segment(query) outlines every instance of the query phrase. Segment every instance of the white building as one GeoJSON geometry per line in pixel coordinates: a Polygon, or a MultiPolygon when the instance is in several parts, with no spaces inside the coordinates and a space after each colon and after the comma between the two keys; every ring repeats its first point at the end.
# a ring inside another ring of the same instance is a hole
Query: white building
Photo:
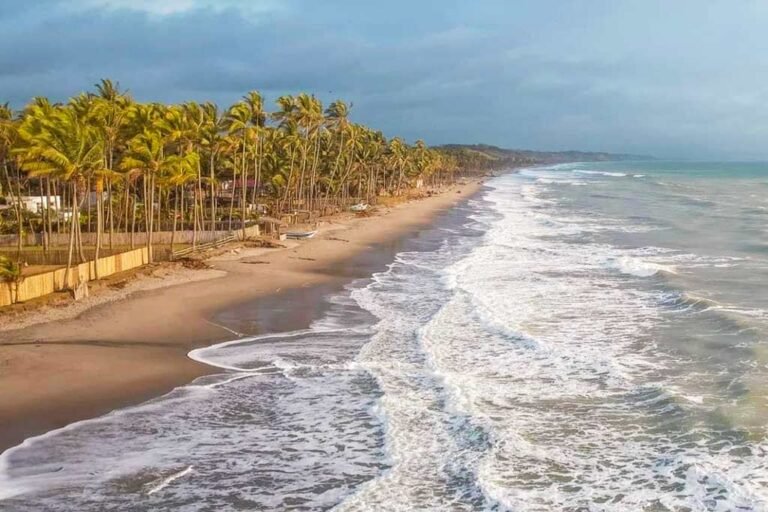
{"type": "MultiPolygon", "coordinates": [[[[35,213],[42,213],[44,207],[53,210],[60,210],[61,206],[61,196],[21,196],[20,201],[23,208],[28,211],[35,213]]],[[[15,203],[18,198],[12,197],[8,203],[15,203]]]]}

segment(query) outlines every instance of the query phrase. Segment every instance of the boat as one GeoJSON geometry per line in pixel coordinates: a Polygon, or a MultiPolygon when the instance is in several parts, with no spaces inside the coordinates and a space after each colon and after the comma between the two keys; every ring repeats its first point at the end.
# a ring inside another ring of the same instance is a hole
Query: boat
{"type": "Polygon", "coordinates": [[[367,210],[371,206],[369,205],[364,203],[360,203],[350,207],[350,210],[354,212],[363,212],[367,210]]]}
{"type": "Polygon", "coordinates": [[[314,231],[302,232],[289,232],[285,233],[286,238],[291,239],[309,239],[315,236],[317,232],[315,229],[314,231]]]}

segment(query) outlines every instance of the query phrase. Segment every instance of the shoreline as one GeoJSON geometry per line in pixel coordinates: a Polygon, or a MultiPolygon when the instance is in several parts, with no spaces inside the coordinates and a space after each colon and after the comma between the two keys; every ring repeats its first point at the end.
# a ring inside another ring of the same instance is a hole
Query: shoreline
{"type": "Polygon", "coordinates": [[[151,289],[131,289],[130,284],[120,297],[109,297],[67,319],[53,317],[50,322],[2,332],[0,347],[0,452],[18,444],[26,438],[145,401],[219,369],[191,360],[189,351],[246,336],[305,328],[320,313],[324,296],[356,278],[365,277],[390,262],[399,242],[429,225],[438,215],[481,191],[483,180],[472,180],[429,197],[409,201],[367,218],[357,218],[348,214],[321,222],[317,237],[279,249],[245,249],[209,259],[213,271],[192,271],[193,281],[180,284],[178,279],[151,289]],[[194,272],[209,272],[205,277],[194,279],[194,272]]]}

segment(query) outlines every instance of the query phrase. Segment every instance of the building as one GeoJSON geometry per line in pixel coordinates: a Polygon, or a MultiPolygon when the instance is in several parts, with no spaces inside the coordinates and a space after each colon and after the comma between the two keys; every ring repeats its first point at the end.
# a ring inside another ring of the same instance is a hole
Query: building
{"type": "MultiPolygon", "coordinates": [[[[19,199],[23,209],[35,213],[42,213],[44,208],[60,211],[61,207],[61,196],[21,196],[19,199]]],[[[10,204],[14,204],[17,200],[16,196],[9,199],[10,204]]]]}

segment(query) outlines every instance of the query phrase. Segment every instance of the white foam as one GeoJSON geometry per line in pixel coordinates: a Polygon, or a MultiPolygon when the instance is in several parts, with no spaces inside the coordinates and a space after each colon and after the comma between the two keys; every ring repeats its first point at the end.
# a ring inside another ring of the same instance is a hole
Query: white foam
{"type": "Polygon", "coordinates": [[[672,266],[667,266],[647,261],[630,256],[621,256],[619,257],[610,257],[606,259],[606,266],[620,271],[626,274],[641,277],[650,277],[663,272],[673,274],[677,273],[672,266]]]}
{"type": "Polygon", "coordinates": [[[349,363],[366,339],[364,320],[348,301],[333,299],[327,322],[317,322],[318,328],[280,335],[242,339],[195,351],[193,357],[227,370],[221,375],[204,377],[151,402],[78,423],[28,440],[0,456],[0,508],[19,510],[49,510],[73,511],[109,508],[173,509],[186,502],[200,507],[223,509],[233,492],[260,510],[283,510],[295,499],[315,508],[329,508],[349,494],[353,486],[376,475],[383,468],[380,427],[374,412],[376,388],[364,369],[349,363]],[[348,329],[322,329],[343,315],[355,326],[348,329]],[[269,476],[258,485],[252,484],[259,474],[269,476]],[[183,478],[189,475],[194,467],[195,479],[183,478]],[[223,477],[228,485],[218,485],[223,477]],[[306,487],[309,480],[316,488],[306,487]]]}
{"type": "Polygon", "coordinates": [[[172,484],[176,480],[185,476],[189,474],[193,471],[193,466],[190,466],[185,469],[169,476],[161,479],[157,482],[153,482],[147,492],[148,496],[156,493],[162,490],[172,484]]]}
{"type": "Polygon", "coordinates": [[[629,176],[625,173],[617,172],[602,171],[584,170],[575,170],[574,173],[580,174],[591,175],[595,175],[609,177],[625,177],[629,176]]]}
{"type": "Polygon", "coordinates": [[[479,484],[485,509],[554,510],[577,506],[592,510],[634,510],[657,501],[672,509],[684,508],[722,510],[738,507],[757,509],[765,505],[765,492],[753,483],[766,475],[764,461],[731,456],[713,437],[710,444],[690,446],[687,430],[670,431],[670,440],[644,430],[649,418],[662,422],[675,417],[686,403],[700,408],[705,398],[670,384],[666,390],[655,384],[670,365],[647,333],[662,320],[656,293],[627,287],[626,274],[646,276],[673,269],[651,259],[687,261],[690,257],[650,246],[630,253],[608,246],[570,244],[558,239],[557,234],[574,232],[570,223],[541,212],[538,188],[512,178],[492,183],[498,188],[487,197],[504,216],[494,222],[483,244],[448,268],[444,283],[451,293],[430,287],[429,273],[441,267],[427,255],[412,254],[400,263],[420,270],[413,275],[398,267],[397,272],[410,278],[381,275],[378,286],[362,296],[361,304],[382,317],[383,339],[366,349],[376,347],[376,357],[387,360],[394,355],[403,360],[379,375],[385,394],[383,413],[388,419],[388,446],[395,460],[391,472],[365,486],[341,508],[362,511],[386,499],[393,509],[424,508],[430,509],[467,508],[442,496],[441,482],[449,476],[435,469],[461,466],[479,484]],[[461,420],[462,429],[446,431],[442,410],[461,420]],[[488,438],[477,453],[465,447],[475,433],[488,438]],[[410,406],[435,412],[435,417],[418,417],[410,406]],[[448,391],[444,406],[433,387],[448,391]],[[430,443],[418,442],[438,438],[441,452],[430,443]],[[665,489],[673,484],[680,487],[674,494],[665,489]]]}

